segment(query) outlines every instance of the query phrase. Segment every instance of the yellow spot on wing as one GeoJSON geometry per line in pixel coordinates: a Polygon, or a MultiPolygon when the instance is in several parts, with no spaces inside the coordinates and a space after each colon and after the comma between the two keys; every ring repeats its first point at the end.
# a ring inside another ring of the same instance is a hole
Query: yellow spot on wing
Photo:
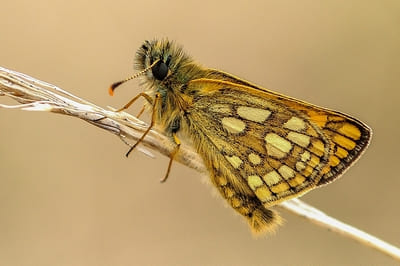
{"type": "Polygon", "coordinates": [[[283,127],[291,130],[298,131],[304,130],[306,126],[304,121],[301,119],[297,117],[293,117],[287,121],[283,126],[283,127]]]}
{"type": "Polygon", "coordinates": [[[278,171],[284,179],[288,180],[289,179],[293,177],[294,177],[295,173],[294,170],[286,165],[282,165],[278,170],[278,171]]]}
{"type": "Polygon", "coordinates": [[[344,117],[338,116],[329,116],[329,121],[333,121],[338,122],[343,121],[346,119],[344,117]]]}
{"type": "Polygon", "coordinates": [[[327,115],[313,115],[312,117],[311,115],[311,120],[317,124],[318,126],[322,128],[326,126],[325,125],[327,121],[327,115]]]}
{"type": "Polygon", "coordinates": [[[250,187],[253,191],[258,187],[264,184],[263,183],[263,182],[259,176],[255,175],[250,175],[252,176],[248,176],[248,183],[250,187]]]}
{"type": "Polygon", "coordinates": [[[302,147],[306,147],[309,145],[310,141],[310,137],[306,135],[292,131],[288,133],[287,138],[297,144],[302,147]]]}
{"type": "Polygon", "coordinates": [[[242,163],[242,161],[239,157],[235,156],[225,156],[225,157],[229,162],[235,169],[239,168],[242,163]]]}
{"type": "Polygon", "coordinates": [[[324,154],[325,150],[325,148],[323,142],[321,140],[317,139],[317,140],[312,141],[312,145],[313,147],[311,149],[312,152],[319,156],[322,156],[324,154]]]}
{"type": "Polygon", "coordinates": [[[286,183],[281,183],[277,185],[276,185],[272,187],[271,186],[271,191],[275,193],[281,193],[287,191],[289,189],[289,185],[286,183]]]}
{"type": "Polygon", "coordinates": [[[314,155],[312,155],[311,158],[308,163],[309,165],[310,166],[314,168],[320,163],[320,161],[319,157],[318,157],[314,155]]]}
{"type": "Polygon", "coordinates": [[[242,132],[245,128],[246,126],[244,122],[236,118],[232,117],[225,117],[221,120],[224,128],[230,133],[238,133],[242,132]]]}
{"type": "Polygon", "coordinates": [[[249,161],[253,164],[256,165],[261,163],[261,159],[259,155],[258,157],[258,155],[254,153],[250,153],[248,156],[249,161]]]}
{"type": "Polygon", "coordinates": [[[248,120],[261,123],[263,122],[270,116],[271,112],[271,111],[263,109],[258,108],[254,108],[245,106],[239,106],[237,110],[238,115],[243,118],[248,120]]]}
{"type": "Polygon", "coordinates": [[[306,151],[301,155],[301,159],[303,162],[307,162],[310,158],[311,156],[310,152],[306,151]]]}
{"type": "Polygon", "coordinates": [[[268,143],[266,145],[267,153],[269,156],[274,157],[280,159],[280,158],[284,158],[287,154],[288,153],[285,153],[280,150],[274,146],[268,143]]]}
{"type": "Polygon", "coordinates": [[[303,175],[307,177],[311,175],[314,169],[312,169],[314,168],[310,166],[306,166],[306,167],[303,171],[303,175]]]}
{"type": "Polygon", "coordinates": [[[335,154],[336,155],[340,158],[344,158],[348,156],[348,152],[344,149],[340,147],[337,146],[337,150],[335,154]]]}
{"type": "Polygon", "coordinates": [[[295,187],[304,183],[305,179],[305,177],[299,174],[296,174],[295,178],[291,179],[289,182],[289,184],[293,187],[295,187]]]}
{"type": "Polygon", "coordinates": [[[299,161],[296,163],[296,170],[300,171],[304,169],[306,166],[303,162],[299,161]]]}
{"type": "Polygon", "coordinates": [[[355,142],[341,135],[337,134],[333,137],[333,140],[334,142],[348,150],[351,150],[355,148],[356,144],[355,142]]]}
{"type": "Polygon", "coordinates": [[[310,127],[308,127],[306,131],[306,132],[309,136],[318,137],[318,135],[314,128],[310,127]]]}
{"type": "Polygon", "coordinates": [[[355,140],[356,140],[360,139],[361,133],[359,129],[355,126],[349,123],[344,123],[342,127],[338,129],[338,132],[355,140]]]}
{"type": "Polygon", "coordinates": [[[256,189],[255,193],[259,200],[260,199],[262,201],[266,201],[270,198],[272,194],[269,190],[265,185],[262,186],[256,189]]]}
{"type": "Polygon", "coordinates": [[[288,152],[292,149],[292,147],[291,143],[287,140],[274,133],[268,133],[265,138],[268,155],[273,156],[277,158],[281,158],[285,157],[288,152]]]}
{"type": "Polygon", "coordinates": [[[336,156],[332,155],[329,159],[329,163],[331,166],[335,166],[339,164],[340,162],[340,161],[336,156]]]}
{"type": "Polygon", "coordinates": [[[268,186],[271,186],[278,183],[282,180],[281,176],[274,170],[275,171],[272,171],[263,176],[263,179],[268,186]]]}

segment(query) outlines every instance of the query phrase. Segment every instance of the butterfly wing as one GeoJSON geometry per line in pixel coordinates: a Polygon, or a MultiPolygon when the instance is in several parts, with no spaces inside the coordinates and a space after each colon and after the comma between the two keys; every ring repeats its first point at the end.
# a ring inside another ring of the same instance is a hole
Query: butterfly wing
{"type": "MultiPolygon", "coordinates": [[[[322,108],[259,88],[237,83],[211,79],[198,79],[190,82],[185,89],[185,94],[192,95],[192,102],[189,106],[185,115],[191,132],[197,132],[193,141],[199,153],[204,157],[211,174],[211,178],[225,198],[234,206],[242,207],[249,203],[261,205],[266,208],[288,199],[301,195],[315,187],[333,181],[358,158],[370,141],[370,129],[361,122],[344,114],[322,108]],[[231,190],[236,191],[240,194],[236,203],[231,200],[235,197],[231,190]]],[[[253,207],[241,211],[247,214],[253,207]]]]}

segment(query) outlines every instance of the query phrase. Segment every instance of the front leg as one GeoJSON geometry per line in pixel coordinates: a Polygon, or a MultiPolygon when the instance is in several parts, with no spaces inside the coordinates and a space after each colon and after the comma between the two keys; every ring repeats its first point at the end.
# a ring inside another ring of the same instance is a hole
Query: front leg
{"type": "Polygon", "coordinates": [[[153,106],[152,111],[152,115],[151,122],[149,126],[142,136],[140,138],[129,150],[126,154],[126,157],[130,156],[129,155],[136,146],[141,142],[151,129],[154,126],[156,114],[158,113],[159,103],[161,95],[158,92],[155,96],[154,102],[150,96],[144,93],[141,93],[131,100],[129,103],[118,111],[123,110],[129,107],[135,100],[141,96],[145,97],[148,101],[150,99],[152,104],[153,106]]]}

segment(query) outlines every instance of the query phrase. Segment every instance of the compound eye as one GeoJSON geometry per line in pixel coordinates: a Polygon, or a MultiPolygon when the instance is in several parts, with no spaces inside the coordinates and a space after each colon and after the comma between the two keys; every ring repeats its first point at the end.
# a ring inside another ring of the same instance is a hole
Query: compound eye
{"type": "Polygon", "coordinates": [[[152,68],[152,73],[153,75],[156,79],[161,81],[162,80],[167,76],[168,72],[168,68],[167,64],[160,60],[152,68]]]}

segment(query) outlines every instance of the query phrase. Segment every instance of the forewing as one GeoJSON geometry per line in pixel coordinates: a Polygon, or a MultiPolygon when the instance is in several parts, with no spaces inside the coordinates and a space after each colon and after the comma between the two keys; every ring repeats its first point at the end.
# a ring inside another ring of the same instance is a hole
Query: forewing
{"type": "MultiPolygon", "coordinates": [[[[213,147],[212,151],[198,149],[200,154],[207,157],[207,161],[219,161],[214,163],[227,170],[221,171],[232,185],[237,189],[245,194],[251,190],[266,208],[287,199],[303,194],[314,187],[334,180],[357,159],[368,143],[370,138],[370,131],[368,127],[359,121],[346,115],[312,105],[262,89],[232,83],[208,79],[201,79],[190,82],[185,92],[193,96],[192,102],[186,114],[191,128],[199,133],[199,140],[207,142],[203,147],[213,147]]],[[[213,180],[216,184],[219,180],[213,180]]],[[[215,175],[210,176],[215,179],[215,175]]]]}

